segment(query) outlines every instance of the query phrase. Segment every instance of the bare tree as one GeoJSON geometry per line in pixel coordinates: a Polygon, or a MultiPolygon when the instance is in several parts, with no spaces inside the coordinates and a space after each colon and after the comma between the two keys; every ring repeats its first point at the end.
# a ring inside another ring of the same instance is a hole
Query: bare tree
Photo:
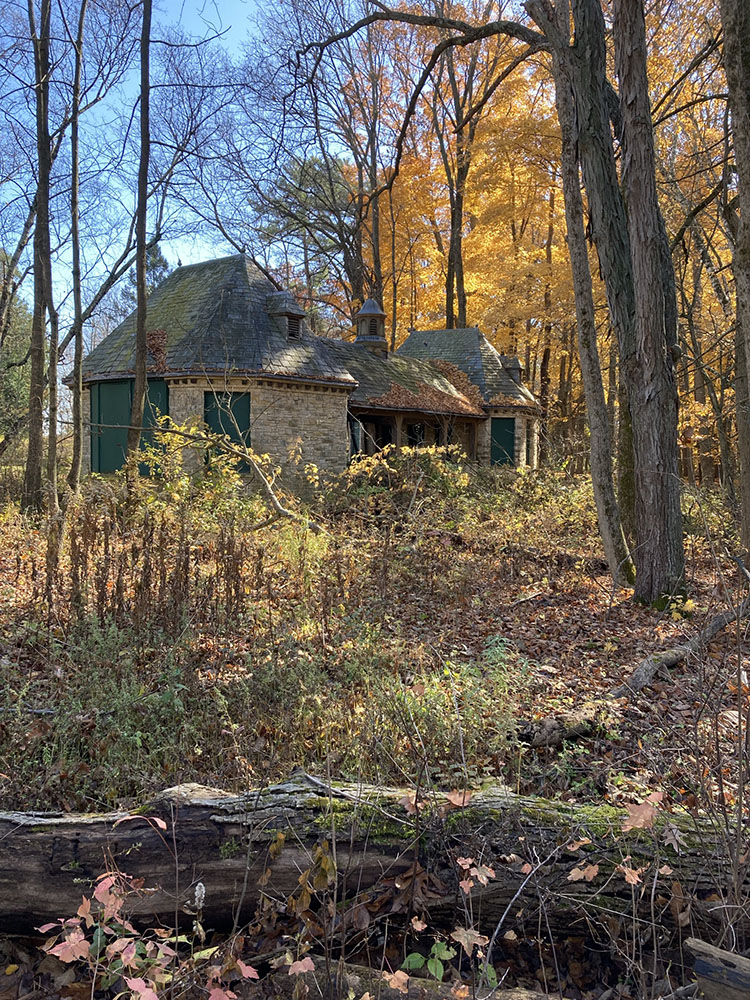
{"type": "Polygon", "coordinates": [[[136,288],[137,312],[135,354],[135,373],[130,422],[127,438],[127,451],[130,455],[139,448],[146,390],[147,342],[147,234],[148,180],[150,157],[150,121],[149,117],[150,99],[150,54],[152,5],[151,0],[142,0],[143,5],[140,50],[140,92],[139,97],[140,119],[140,147],[135,225],[136,237],[136,288]]]}

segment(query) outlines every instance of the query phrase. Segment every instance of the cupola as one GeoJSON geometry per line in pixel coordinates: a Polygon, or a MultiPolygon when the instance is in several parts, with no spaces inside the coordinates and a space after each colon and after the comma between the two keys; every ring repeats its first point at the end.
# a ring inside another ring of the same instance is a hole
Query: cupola
{"type": "Polygon", "coordinates": [[[281,291],[267,296],[266,304],[269,316],[277,316],[286,320],[286,331],[288,339],[293,340],[299,339],[301,330],[301,324],[306,315],[305,311],[297,302],[289,291],[281,291]]]}
{"type": "Polygon", "coordinates": [[[357,328],[357,334],[355,344],[365,347],[373,353],[382,356],[387,356],[387,343],[385,333],[385,323],[386,315],[382,308],[373,298],[369,298],[364,303],[362,307],[355,317],[357,328]]]}

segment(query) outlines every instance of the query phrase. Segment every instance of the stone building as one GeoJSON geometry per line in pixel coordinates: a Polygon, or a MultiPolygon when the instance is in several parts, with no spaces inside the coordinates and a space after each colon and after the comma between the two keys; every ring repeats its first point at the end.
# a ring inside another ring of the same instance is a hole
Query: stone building
{"type": "MultiPolygon", "coordinates": [[[[209,428],[249,444],[256,453],[270,455],[290,478],[308,462],[329,473],[340,472],[356,452],[373,453],[384,446],[459,443],[470,458],[484,464],[536,465],[538,405],[522,383],[519,362],[500,356],[478,330],[414,331],[396,353],[387,352],[384,312],[372,299],[365,302],[357,318],[357,336],[352,342],[314,336],[305,320],[305,313],[288,292],[281,291],[242,254],[178,268],[151,294],[148,304],[148,395],[143,427],[150,428],[157,414],[166,414],[179,423],[201,418],[209,428]]],[[[90,449],[84,449],[85,471],[111,473],[123,465],[130,413],[135,357],[135,312],[84,358],[84,419],[90,434],[90,449]]],[[[185,463],[196,470],[202,461],[198,450],[185,448],[185,463]]]]}

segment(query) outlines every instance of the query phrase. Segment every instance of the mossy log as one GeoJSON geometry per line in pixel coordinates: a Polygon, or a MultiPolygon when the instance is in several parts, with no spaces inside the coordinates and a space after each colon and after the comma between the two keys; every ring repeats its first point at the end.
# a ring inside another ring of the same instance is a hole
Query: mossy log
{"type": "MultiPolygon", "coordinates": [[[[391,977],[371,968],[335,961],[327,963],[317,956],[314,961],[315,969],[299,976],[309,989],[308,996],[362,997],[367,994],[380,1000],[454,1000],[462,994],[456,990],[456,983],[448,982],[444,983],[411,975],[399,987],[391,985],[391,977]]],[[[283,967],[277,974],[271,976],[263,985],[264,996],[293,997],[300,994],[296,989],[298,977],[289,975],[283,967]]],[[[477,991],[476,997],[490,997],[494,1000],[541,1000],[540,994],[526,989],[500,986],[494,989],[484,988],[477,991]]],[[[253,987],[242,991],[242,996],[253,997],[253,987]]],[[[466,993],[467,999],[475,994],[471,986],[466,993]]]]}
{"type": "Polygon", "coordinates": [[[218,928],[251,918],[261,894],[281,901],[300,890],[301,873],[311,870],[316,846],[327,840],[337,875],[337,901],[356,898],[378,913],[422,913],[450,928],[467,925],[462,915],[465,898],[458,881],[468,875],[456,858],[473,858],[494,870],[494,875],[470,876],[474,927],[491,936],[502,920],[502,931],[537,934],[540,912],[553,931],[586,935],[593,921],[612,928],[635,911],[651,927],[657,923],[702,933],[721,922],[730,868],[720,832],[686,814],[658,812],[653,829],[622,833],[626,811],[608,805],[588,806],[517,796],[500,786],[487,787],[457,807],[461,796],[423,795],[416,813],[411,792],[338,782],[331,785],[298,771],[288,781],[240,796],[191,784],[168,789],[134,815],[118,813],[92,815],[0,813],[0,930],[20,931],[73,914],[98,875],[116,867],[155,889],[138,900],[136,918],[174,924],[175,914],[190,914],[198,881],[205,885],[204,926],[218,928]],[[403,876],[418,863],[429,875],[417,891],[403,876]]]}

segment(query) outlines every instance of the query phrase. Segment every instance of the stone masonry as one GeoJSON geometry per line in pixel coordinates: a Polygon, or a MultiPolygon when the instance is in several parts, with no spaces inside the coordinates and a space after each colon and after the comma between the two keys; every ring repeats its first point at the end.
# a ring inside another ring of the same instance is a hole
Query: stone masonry
{"type": "MultiPolygon", "coordinates": [[[[174,423],[182,425],[197,420],[202,421],[204,414],[204,392],[211,388],[207,380],[193,379],[189,381],[169,382],[169,415],[174,423]]],[[[193,473],[199,471],[202,465],[203,457],[199,449],[188,446],[182,448],[183,464],[186,471],[193,473]]]]}
{"type": "Polygon", "coordinates": [[[335,474],[345,470],[348,461],[347,392],[331,387],[286,384],[269,380],[258,380],[251,387],[251,438],[253,450],[259,454],[266,454],[285,470],[286,478],[302,478],[306,464],[313,463],[322,473],[335,474]]]}

